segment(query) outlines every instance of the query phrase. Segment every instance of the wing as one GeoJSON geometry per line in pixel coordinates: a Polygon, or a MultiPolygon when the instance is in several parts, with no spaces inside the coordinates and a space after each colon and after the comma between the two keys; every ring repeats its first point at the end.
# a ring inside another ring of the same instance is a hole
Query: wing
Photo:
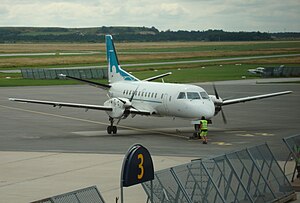
{"type": "MultiPolygon", "coordinates": [[[[10,101],[22,102],[26,103],[30,103],[41,104],[50,105],[54,107],[60,107],[58,108],[65,107],[71,107],[76,108],[91,109],[95,110],[112,111],[114,107],[108,106],[95,105],[85,104],[74,103],[58,102],[54,101],[36,100],[27,99],[13,98],[9,98],[10,101]]],[[[154,113],[147,110],[138,109],[134,108],[130,108],[129,110],[128,108],[128,113],[132,114],[143,115],[151,115],[154,113]]]]}
{"type": "Polygon", "coordinates": [[[96,87],[101,88],[105,90],[109,89],[111,86],[112,85],[106,84],[104,84],[91,81],[87,80],[86,80],[79,78],[74,77],[65,75],[63,74],[58,75],[63,78],[66,78],[76,80],[90,85],[96,87]]]}
{"type": "Polygon", "coordinates": [[[255,100],[266,98],[278,96],[292,93],[292,91],[285,91],[283,92],[279,92],[267,94],[260,95],[254,96],[245,97],[241,98],[233,99],[223,101],[222,106],[233,104],[244,102],[255,100]]]}
{"type": "Polygon", "coordinates": [[[71,107],[75,108],[92,109],[97,110],[112,111],[112,107],[108,106],[93,105],[87,104],[71,103],[59,102],[53,101],[35,100],[25,99],[13,98],[9,98],[10,101],[23,102],[28,103],[43,104],[47,105],[51,105],[54,107],[71,107]]]}

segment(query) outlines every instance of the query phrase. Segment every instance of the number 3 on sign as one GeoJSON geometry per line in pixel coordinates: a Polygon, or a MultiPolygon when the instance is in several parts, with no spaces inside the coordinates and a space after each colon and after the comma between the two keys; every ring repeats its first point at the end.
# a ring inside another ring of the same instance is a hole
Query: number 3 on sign
{"type": "Polygon", "coordinates": [[[140,161],[139,165],[138,166],[140,170],[140,172],[137,177],[138,177],[139,180],[143,178],[144,172],[144,168],[143,164],[144,162],[144,158],[142,154],[138,154],[138,158],[140,161]]]}

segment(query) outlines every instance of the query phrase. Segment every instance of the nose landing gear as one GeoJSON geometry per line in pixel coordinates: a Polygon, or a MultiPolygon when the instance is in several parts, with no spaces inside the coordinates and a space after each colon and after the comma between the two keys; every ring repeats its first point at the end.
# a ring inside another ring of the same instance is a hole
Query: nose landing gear
{"type": "Polygon", "coordinates": [[[109,118],[110,124],[111,125],[107,127],[107,133],[109,134],[113,134],[111,133],[116,134],[117,132],[117,126],[114,126],[113,123],[114,123],[114,119],[111,117],[109,118]]]}

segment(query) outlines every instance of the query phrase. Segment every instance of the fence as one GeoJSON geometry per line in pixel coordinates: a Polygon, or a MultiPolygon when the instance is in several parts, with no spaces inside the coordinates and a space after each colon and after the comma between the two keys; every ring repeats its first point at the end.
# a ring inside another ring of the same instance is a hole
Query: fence
{"type": "MultiPolygon", "coordinates": [[[[295,198],[295,193],[285,175],[276,161],[267,144],[263,144],[255,147],[208,159],[193,161],[187,164],[156,172],[153,182],[153,202],[173,203],[185,202],[189,203],[196,202],[210,203],[229,202],[246,202],[259,203],[272,202],[290,197],[293,199],[295,198]]],[[[142,186],[150,199],[151,193],[150,182],[145,182],[142,186]]]]}
{"type": "Polygon", "coordinates": [[[296,77],[300,76],[300,67],[287,67],[281,66],[279,67],[266,67],[263,73],[262,74],[263,77],[296,77]]]}
{"type": "Polygon", "coordinates": [[[31,203],[103,203],[105,202],[103,198],[99,192],[96,186],[91,186],[93,187],[90,187],[78,190],[60,195],[52,197],[37,201],[31,203]]]}
{"type": "Polygon", "coordinates": [[[299,165],[299,173],[300,171],[300,135],[293,135],[295,136],[286,137],[288,138],[283,138],[283,140],[288,148],[290,152],[290,154],[286,162],[287,163],[290,159],[292,157],[295,163],[295,165],[291,181],[292,181],[293,183],[297,168],[297,165],[299,165]]]}
{"type": "Polygon", "coordinates": [[[63,69],[59,68],[59,69],[55,68],[51,69],[21,69],[21,73],[23,78],[28,79],[60,79],[59,75],[62,74],[66,75],[83,79],[100,79],[107,78],[107,68],[103,68],[95,67],[93,68],[84,68],[80,69],[76,68],[67,68],[63,69]]]}

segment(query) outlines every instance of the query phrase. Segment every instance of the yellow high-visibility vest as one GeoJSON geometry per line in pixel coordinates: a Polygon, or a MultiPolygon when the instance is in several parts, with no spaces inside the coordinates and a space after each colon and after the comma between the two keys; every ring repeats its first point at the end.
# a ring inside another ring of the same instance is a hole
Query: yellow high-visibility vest
{"type": "Polygon", "coordinates": [[[208,123],[207,120],[200,120],[200,121],[202,125],[201,126],[201,130],[207,130],[208,129],[207,126],[208,123]]]}

